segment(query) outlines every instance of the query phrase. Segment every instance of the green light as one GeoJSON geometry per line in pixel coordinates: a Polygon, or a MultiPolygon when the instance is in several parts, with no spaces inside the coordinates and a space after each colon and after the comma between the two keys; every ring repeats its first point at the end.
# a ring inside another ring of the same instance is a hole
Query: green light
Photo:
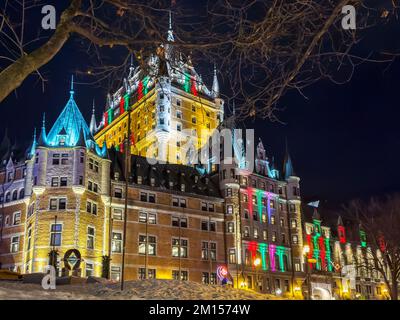
{"type": "Polygon", "coordinates": [[[190,75],[188,73],[184,73],[185,77],[185,79],[184,88],[185,92],[189,93],[190,91],[190,75]]]}
{"type": "Polygon", "coordinates": [[[361,230],[359,231],[360,237],[361,248],[362,247],[366,247],[367,243],[366,242],[366,235],[365,231],[361,230]]]}
{"type": "Polygon", "coordinates": [[[321,226],[321,221],[315,219],[314,218],[313,223],[315,227],[315,232],[318,236],[319,238],[320,234],[321,226]]]}
{"type": "Polygon", "coordinates": [[[263,191],[260,190],[256,190],[257,204],[258,211],[259,217],[260,221],[262,221],[262,199],[263,191]]]}
{"type": "Polygon", "coordinates": [[[113,120],[113,109],[109,109],[108,112],[108,122],[110,125],[113,120]]]}
{"type": "Polygon", "coordinates": [[[285,247],[281,246],[277,246],[276,249],[278,251],[276,251],[279,257],[279,261],[280,267],[281,272],[284,272],[285,270],[284,266],[283,257],[285,251],[285,247]]]}
{"type": "Polygon", "coordinates": [[[145,76],[143,80],[143,93],[146,94],[148,93],[148,88],[149,76],[145,76]]]}
{"type": "Polygon", "coordinates": [[[267,244],[263,243],[259,243],[258,246],[259,246],[259,250],[261,254],[262,266],[262,270],[267,270],[266,251],[267,253],[267,244]]]}
{"type": "Polygon", "coordinates": [[[330,247],[329,238],[325,238],[325,245],[326,257],[325,257],[327,261],[328,271],[331,272],[332,272],[331,254],[330,247]]]}
{"type": "Polygon", "coordinates": [[[128,111],[129,107],[129,94],[126,94],[124,97],[124,103],[125,101],[124,106],[124,110],[127,111],[128,111]]]}

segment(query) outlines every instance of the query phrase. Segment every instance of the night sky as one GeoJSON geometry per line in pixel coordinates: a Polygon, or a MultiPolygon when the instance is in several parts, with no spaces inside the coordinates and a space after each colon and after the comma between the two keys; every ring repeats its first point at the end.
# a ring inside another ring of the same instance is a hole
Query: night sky
{"type": "MultiPolygon", "coordinates": [[[[281,168],[287,139],[295,171],[301,178],[302,193],[307,198],[317,198],[328,201],[333,207],[339,207],[341,203],[355,197],[367,197],[392,192],[400,191],[400,172],[397,167],[400,162],[400,128],[399,121],[400,63],[397,59],[392,65],[367,63],[358,67],[351,82],[340,86],[324,81],[318,83],[305,90],[307,100],[296,93],[289,93],[281,101],[284,110],[276,114],[284,124],[263,120],[247,121],[246,128],[256,128],[256,135],[261,137],[270,157],[274,155],[276,164],[281,168]]],[[[77,69],[85,70],[89,57],[80,50],[77,41],[69,41],[59,54],[42,70],[48,80],[44,93],[38,79],[32,76],[12,95],[0,104],[1,119],[0,130],[0,138],[7,126],[9,131],[9,136],[20,144],[26,145],[30,142],[34,127],[40,129],[42,116],[45,111],[48,131],[68,100],[70,77],[77,69]]],[[[371,50],[396,49],[400,52],[400,25],[392,25],[369,33],[359,51],[365,53],[371,50]]],[[[77,78],[75,99],[86,119],[90,120],[92,100],[96,101],[98,122],[104,106],[107,90],[80,84],[77,78]]]]}

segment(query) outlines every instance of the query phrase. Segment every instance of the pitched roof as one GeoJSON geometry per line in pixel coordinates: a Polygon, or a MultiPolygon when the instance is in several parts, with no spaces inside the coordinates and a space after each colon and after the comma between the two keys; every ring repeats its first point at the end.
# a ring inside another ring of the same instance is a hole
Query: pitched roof
{"type": "MultiPolygon", "coordinates": [[[[161,190],[172,191],[176,193],[194,194],[198,195],[221,198],[219,187],[208,175],[201,175],[194,167],[175,164],[163,164],[157,163],[153,165],[149,163],[148,159],[140,156],[131,155],[131,175],[128,182],[138,184],[138,177],[141,177],[141,186],[153,187],[161,190]],[[185,192],[181,191],[181,184],[185,184],[185,192]],[[154,180],[154,184],[152,186],[152,180],[154,180]]],[[[111,169],[111,179],[115,179],[115,173],[118,173],[118,180],[124,181],[124,155],[113,148],[109,150],[109,158],[112,162],[111,169]]]]}
{"type": "Polygon", "coordinates": [[[64,145],[69,146],[76,146],[79,140],[81,130],[84,136],[84,141],[93,140],[93,139],[88,126],[79,109],[74,99],[74,92],[75,91],[71,90],[69,99],[66,105],[51,129],[47,135],[46,139],[46,143],[50,146],[59,146],[61,138],[65,139],[64,145]]]}

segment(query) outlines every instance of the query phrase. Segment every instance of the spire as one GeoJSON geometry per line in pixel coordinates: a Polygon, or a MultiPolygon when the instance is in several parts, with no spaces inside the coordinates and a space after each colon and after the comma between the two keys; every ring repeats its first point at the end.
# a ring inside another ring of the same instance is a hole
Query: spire
{"type": "Polygon", "coordinates": [[[40,146],[44,146],[48,143],[46,143],[47,137],[46,137],[45,120],[45,113],[43,113],[43,115],[42,126],[41,131],[37,145],[38,144],[40,146]]]}
{"type": "Polygon", "coordinates": [[[0,145],[0,151],[4,151],[8,149],[10,146],[10,141],[8,135],[8,129],[6,126],[4,134],[2,141],[0,145]]]}
{"type": "Polygon", "coordinates": [[[50,146],[57,146],[74,147],[78,141],[81,129],[83,130],[84,136],[84,141],[87,141],[91,139],[91,136],[89,128],[78,107],[73,97],[74,90],[73,89],[73,79],[72,77],[71,88],[71,96],[55,122],[45,138],[46,144],[50,146]]]}
{"type": "Polygon", "coordinates": [[[85,147],[86,147],[85,137],[82,127],[81,128],[79,132],[79,136],[78,140],[76,144],[76,146],[85,147]]]}
{"type": "Polygon", "coordinates": [[[74,77],[72,74],[71,79],[71,87],[70,94],[71,98],[73,97],[74,93],[74,77]]]}
{"type": "Polygon", "coordinates": [[[337,223],[338,226],[344,226],[343,221],[341,216],[339,215],[337,223]]]}
{"type": "Polygon", "coordinates": [[[92,114],[91,118],[90,125],[89,129],[91,134],[94,135],[95,132],[97,128],[96,127],[95,107],[95,102],[93,98],[92,114]]]}
{"type": "Polygon", "coordinates": [[[174,42],[174,38],[172,26],[172,13],[170,9],[169,11],[169,27],[168,31],[167,40],[169,42],[174,42]]]}
{"type": "Polygon", "coordinates": [[[286,180],[291,176],[295,176],[295,175],[291,158],[289,153],[288,148],[287,139],[286,142],[286,149],[284,161],[283,168],[283,175],[286,180]]]}
{"type": "Polygon", "coordinates": [[[33,139],[33,140],[28,153],[28,157],[29,159],[33,157],[35,153],[37,143],[36,140],[36,128],[34,128],[33,139]]]}
{"type": "Polygon", "coordinates": [[[317,220],[320,221],[321,219],[320,215],[316,207],[315,207],[313,211],[313,217],[312,215],[313,220],[317,220]]]}
{"type": "Polygon", "coordinates": [[[215,98],[219,97],[219,93],[220,93],[219,89],[219,85],[218,81],[217,74],[216,64],[214,64],[214,72],[212,88],[212,96],[215,98]]]}
{"type": "Polygon", "coordinates": [[[129,79],[133,77],[135,68],[134,69],[133,60],[133,54],[132,52],[130,59],[130,64],[128,78],[129,79]]]}

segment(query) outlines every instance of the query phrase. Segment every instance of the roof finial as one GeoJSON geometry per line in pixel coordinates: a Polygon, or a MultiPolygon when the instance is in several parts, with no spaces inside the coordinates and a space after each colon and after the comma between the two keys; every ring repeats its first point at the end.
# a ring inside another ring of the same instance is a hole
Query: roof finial
{"type": "Polygon", "coordinates": [[[167,41],[172,42],[174,42],[174,39],[172,25],[172,13],[170,9],[169,11],[169,27],[168,32],[167,41]]]}
{"type": "Polygon", "coordinates": [[[45,128],[45,111],[43,114],[42,124],[42,128],[45,128]]]}
{"type": "Polygon", "coordinates": [[[235,101],[233,98],[232,105],[232,110],[233,108],[232,112],[234,116],[235,114],[235,101]]]}
{"type": "Polygon", "coordinates": [[[72,74],[71,79],[71,89],[70,91],[71,97],[74,93],[74,77],[72,74]]]}
{"type": "Polygon", "coordinates": [[[95,114],[95,99],[93,98],[92,112],[92,114],[95,114]]]}
{"type": "Polygon", "coordinates": [[[219,85],[218,81],[217,74],[216,64],[214,62],[214,72],[212,88],[212,94],[214,98],[218,98],[219,96],[219,85]]]}
{"type": "Polygon", "coordinates": [[[36,142],[36,127],[34,128],[33,141],[36,142]]]}

